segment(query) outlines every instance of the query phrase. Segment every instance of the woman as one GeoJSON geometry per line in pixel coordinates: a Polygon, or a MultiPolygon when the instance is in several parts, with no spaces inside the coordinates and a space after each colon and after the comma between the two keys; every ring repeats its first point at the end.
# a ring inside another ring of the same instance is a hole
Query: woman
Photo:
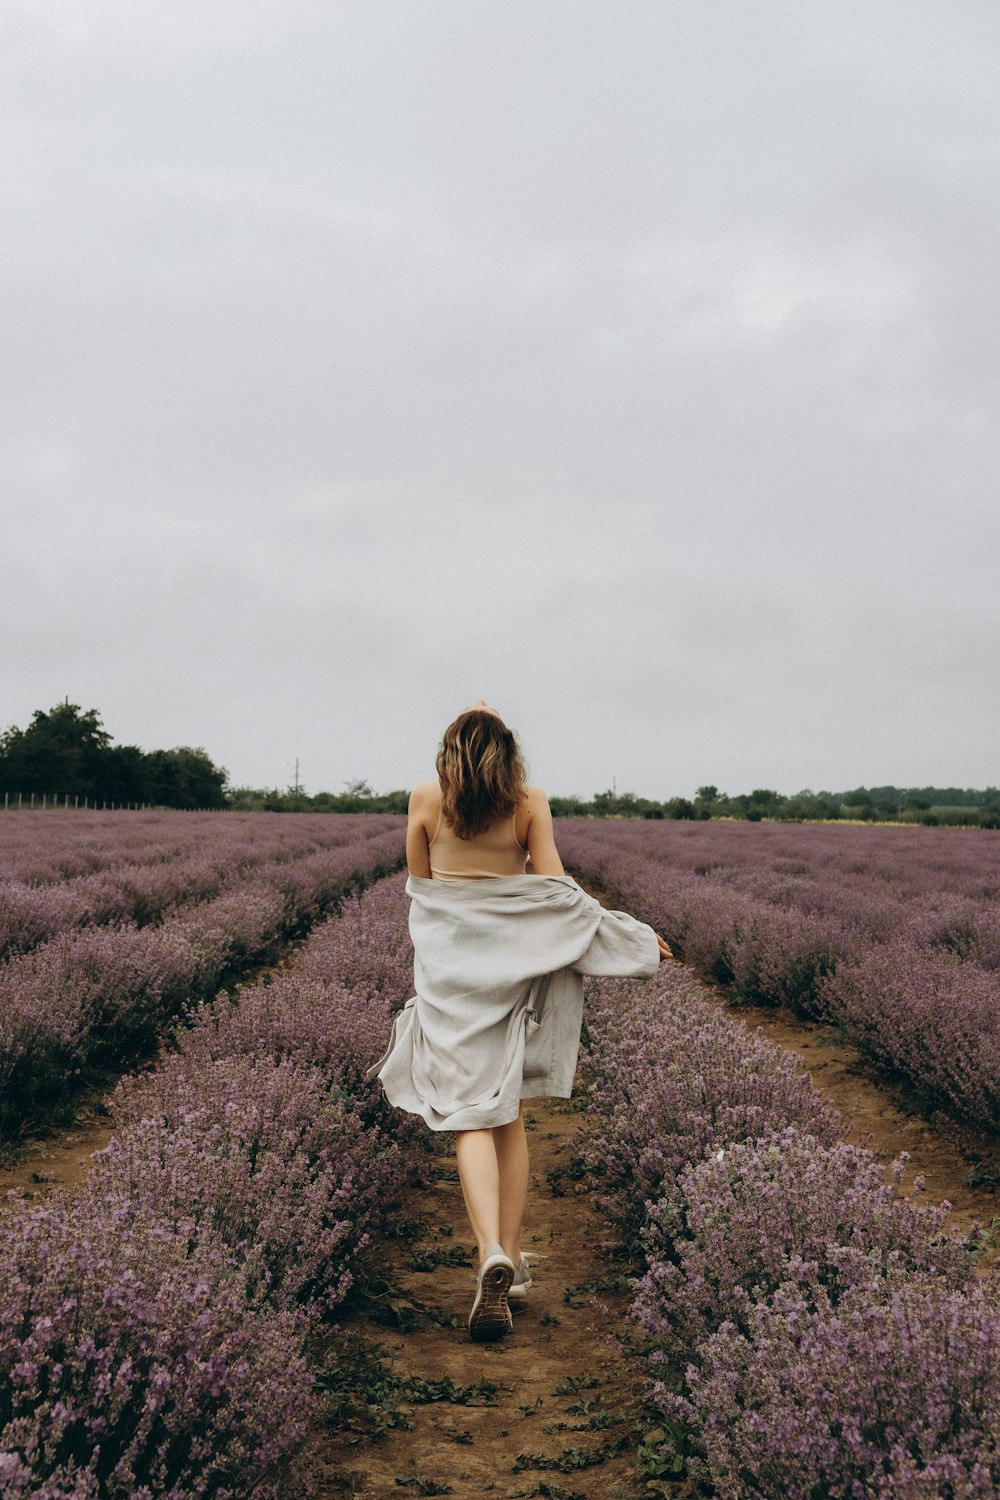
{"type": "Polygon", "coordinates": [[[549,805],[541,789],[525,786],[525,770],[515,735],[481,699],[446,728],[436,762],[438,778],[415,786],[409,804],[406,850],[416,993],[395,1021],[387,1053],[375,1069],[391,1102],[422,1116],[433,1129],[454,1131],[463,1196],[479,1253],[479,1270],[468,1330],[477,1340],[506,1332],[511,1326],[510,1306],[523,1306],[532,1281],[520,1245],[528,1182],[528,1152],[520,1101],[537,1095],[570,1096],[582,1022],[583,974],[650,974],[671,951],[651,929],[623,913],[607,912],[566,875],[556,848],[549,805]]]}

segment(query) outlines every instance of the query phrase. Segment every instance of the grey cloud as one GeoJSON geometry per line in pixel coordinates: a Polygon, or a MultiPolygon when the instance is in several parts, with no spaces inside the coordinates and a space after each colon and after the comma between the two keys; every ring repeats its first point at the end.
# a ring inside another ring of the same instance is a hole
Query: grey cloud
{"type": "Polygon", "coordinates": [[[444,0],[425,6],[228,3],[163,7],[82,0],[70,7],[9,6],[1,23],[0,99],[10,163],[3,194],[0,482],[7,526],[1,726],[64,695],[99,706],[115,736],[151,744],[201,741],[242,781],[289,780],[296,753],[313,790],[359,774],[384,787],[426,775],[438,733],[459,706],[483,693],[521,725],[536,777],[556,790],[590,791],[611,779],[662,796],[712,780],[731,788],[899,780],[995,783],[996,693],[984,693],[997,629],[997,139],[1000,18],[993,4],[868,4],[520,5],[444,0]]]}

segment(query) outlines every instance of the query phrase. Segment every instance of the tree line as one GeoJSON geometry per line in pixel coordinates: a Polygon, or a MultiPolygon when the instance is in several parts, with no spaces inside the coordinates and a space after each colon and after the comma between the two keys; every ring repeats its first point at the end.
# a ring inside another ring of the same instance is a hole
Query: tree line
{"type": "Polygon", "coordinates": [[[674,797],[662,802],[612,790],[596,794],[589,802],[577,798],[551,797],[553,815],[702,820],[720,818],[753,821],[795,821],[835,820],[918,823],[931,826],[940,824],[1000,828],[1000,788],[969,789],[926,787],[919,788],[875,787],[834,792],[805,790],[788,796],[767,788],[730,796],[711,784],[699,787],[694,798],[674,797]]]}
{"type": "MultiPolygon", "coordinates": [[[[298,786],[282,790],[229,786],[227,770],[214,764],[204,749],[187,747],[145,752],[133,745],[113,745],[96,709],[85,710],[67,701],[47,711],[36,710],[26,730],[11,727],[0,736],[0,798],[56,796],[90,804],[142,804],[183,809],[405,813],[409,794],[405,788],[377,794],[365,780],[348,781],[341,793],[323,791],[310,795],[298,786]]],[[[804,790],[788,796],[767,788],[730,796],[713,785],[703,785],[692,798],[649,799],[610,789],[587,798],[552,796],[550,802],[554,816],[708,820],[714,818],[793,821],[832,820],[893,821],[1000,828],[1000,788],[860,787],[840,792],[804,790]]]]}
{"type": "MultiPolygon", "coordinates": [[[[550,804],[554,817],[597,817],[708,820],[712,818],[793,821],[835,820],[912,822],[929,825],[946,824],[1000,828],[1000,788],[989,787],[984,790],[928,787],[907,790],[893,787],[859,788],[844,792],[804,791],[788,796],[771,789],[756,789],[749,793],[731,796],[708,784],[699,788],[694,798],[676,797],[659,801],[609,789],[588,799],[552,795],[550,804]]],[[[364,781],[353,781],[339,794],[321,792],[311,796],[298,787],[286,791],[245,788],[230,789],[229,805],[246,810],[293,811],[382,812],[406,813],[409,793],[404,789],[378,794],[364,781]]]]}
{"type": "Polygon", "coordinates": [[[323,791],[309,796],[302,788],[294,787],[286,790],[243,787],[230,788],[227,795],[227,804],[237,810],[252,811],[299,811],[353,813],[363,812],[406,814],[410,793],[405,788],[377,794],[365,780],[348,781],[342,794],[323,791]]]}

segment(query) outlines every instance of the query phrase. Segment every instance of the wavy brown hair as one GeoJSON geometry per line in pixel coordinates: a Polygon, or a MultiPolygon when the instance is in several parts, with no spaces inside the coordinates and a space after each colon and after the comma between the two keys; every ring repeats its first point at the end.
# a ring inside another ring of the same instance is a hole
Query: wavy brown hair
{"type": "Polygon", "coordinates": [[[442,791],[442,813],[445,820],[459,838],[469,839],[484,831],[504,817],[512,814],[525,796],[525,766],[516,737],[497,715],[486,710],[471,709],[460,714],[444,732],[436,763],[442,791]]]}

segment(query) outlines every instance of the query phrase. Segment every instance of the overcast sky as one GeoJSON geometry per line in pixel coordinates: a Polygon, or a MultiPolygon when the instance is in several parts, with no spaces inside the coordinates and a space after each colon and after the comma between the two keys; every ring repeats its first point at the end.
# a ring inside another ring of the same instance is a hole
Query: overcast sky
{"type": "Polygon", "coordinates": [[[238,784],[287,786],[335,790],[361,776],[382,791],[429,776],[442,727],[481,695],[519,731],[533,779],[553,793],[588,795],[607,786],[662,798],[711,782],[725,789],[1000,783],[1000,7],[995,0],[273,0],[4,0],[0,7],[0,399],[0,730],[64,699],[98,711],[116,743],[202,745],[238,784]]]}

